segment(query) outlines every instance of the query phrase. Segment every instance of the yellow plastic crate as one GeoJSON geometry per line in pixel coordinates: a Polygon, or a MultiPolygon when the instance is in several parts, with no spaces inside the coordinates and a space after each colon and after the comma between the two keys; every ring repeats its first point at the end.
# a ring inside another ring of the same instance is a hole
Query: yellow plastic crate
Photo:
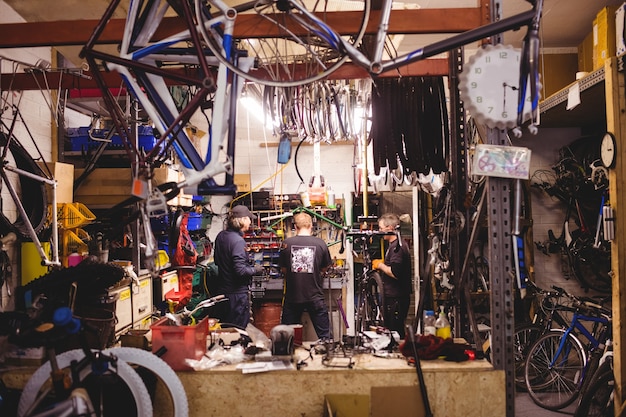
{"type": "Polygon", "coordinates": [[[90,211],[84,204],[77,202],[69,203],[57,204],[57,221],[60,226],[65,229],[74,229],[84,225],[96,219],[95,214],[90,211]]]}
{"type": "Polygon", "coordinates": [[[81,254],[88,252],[88,242],[90,238],[89,234],[83,229],[78,228],[71,230],[66,230],[62,231],[62,253],[65,257],[75,252],[81,254]]]}

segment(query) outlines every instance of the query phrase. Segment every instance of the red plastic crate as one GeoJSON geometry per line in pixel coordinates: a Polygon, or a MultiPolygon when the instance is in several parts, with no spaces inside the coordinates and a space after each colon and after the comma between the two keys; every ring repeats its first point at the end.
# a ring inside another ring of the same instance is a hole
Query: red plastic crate
{"type": "Polygon", "coordinates": [[[205,353],[207,345],[208,325],[208,319],[204,318],[194,326],[179,326],[171,325],[169,319],[163,317],[151,326],[152,334],[152,351],[153,353],[164,347],[168,350],[161,358],[167,363],[176,371],[193,370],[185,363],[185,359],[191,359],[200,360],[205,353]]]}

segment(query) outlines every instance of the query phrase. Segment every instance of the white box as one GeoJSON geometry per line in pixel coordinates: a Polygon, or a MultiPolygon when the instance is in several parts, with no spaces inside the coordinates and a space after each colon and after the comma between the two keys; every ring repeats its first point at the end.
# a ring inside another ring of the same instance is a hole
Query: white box
{"type": "Polygon", "coordinates": [[[157,301],[163,301],[165,296],[169,291],[173,290],[178,293],[179,289],[179,283],[177,271],[170,271],[165,273],[159,278],[161,283],[160,294],[156,289],[160,299],[157,301]]]}
{"type": "Polygon", "coordinates": [[[151,276],[139,277],[139,284],[131,283],[132,293],[132,320],[133,324],[138,322],[149,316],[153,313],[153,304],[152,281],[151,276]]]}
{"type": "Polygon", "coordinates": [[[116,333],[117,333],[132,325],[132,309],[131,290],[129,286],[125,286],[114,290],[110,291],[110,295],[118,294],[118,298],[115,305],[115,313],[117,321],[115,329],[116,333]]]}
{"type": "Polygon", "coordinates": [[[616,31],[616,55],[619,56],[626,53],[626,42],[624,34],[625,23],[626,17],[626,1],[616,10],[615,15],[616,23],[615,27],[616,31]]]}

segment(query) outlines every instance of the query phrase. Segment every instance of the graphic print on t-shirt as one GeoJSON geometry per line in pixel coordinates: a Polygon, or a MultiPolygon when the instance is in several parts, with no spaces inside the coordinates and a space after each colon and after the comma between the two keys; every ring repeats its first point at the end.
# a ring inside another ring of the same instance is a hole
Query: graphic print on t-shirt
{"type": "Polygon", "coordinates": [[[291,271],[295,273],[314,273],[315,247],[307,246],[292,246],[291,251],[291,271]]]}

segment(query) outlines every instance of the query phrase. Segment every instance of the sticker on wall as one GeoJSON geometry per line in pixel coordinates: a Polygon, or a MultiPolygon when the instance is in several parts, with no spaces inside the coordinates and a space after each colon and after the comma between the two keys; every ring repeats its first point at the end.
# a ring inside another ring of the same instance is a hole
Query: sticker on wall
{"type": "Polygon", "coordinates": [[[480,175],[509,178],[524,179],[529,179],[531,151],[527,148],[521,147],[494,145],[481,144],[476,146],[476,151],[473,166],[472,165],[473,175],[480,175]]]}

